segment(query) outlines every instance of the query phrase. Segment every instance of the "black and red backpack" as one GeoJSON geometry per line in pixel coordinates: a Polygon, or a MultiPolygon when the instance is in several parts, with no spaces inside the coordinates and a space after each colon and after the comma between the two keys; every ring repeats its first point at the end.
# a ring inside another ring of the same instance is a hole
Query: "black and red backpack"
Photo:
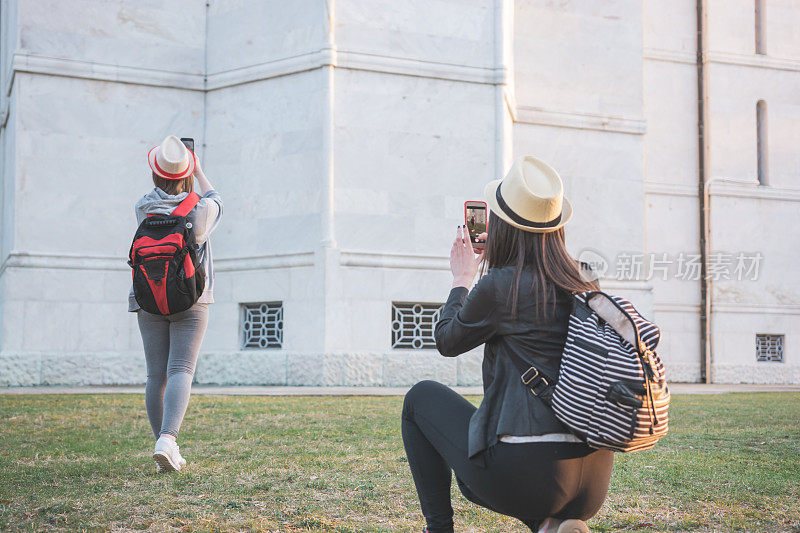
{"type": "Polygon", "coordinates": [[[189,212],[196,206],[201,198],[192,191],[169,215],[157,214],[148,214],[136,231],[130,251],[128,264],[132,267],[133,290],[136,301],[142,309],[150,313],[164,315],[174,314],[190,308],[198,299],[204,290],[205,274],[198,258],[198,250],[192,225],[186,218],[189,212]]]}

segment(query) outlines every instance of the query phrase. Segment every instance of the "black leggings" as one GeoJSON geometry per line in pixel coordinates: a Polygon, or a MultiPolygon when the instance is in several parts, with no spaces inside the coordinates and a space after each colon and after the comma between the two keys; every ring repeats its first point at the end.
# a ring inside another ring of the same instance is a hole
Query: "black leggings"
{"type": "Polygon", "coordinates": [[[535,442],[531,443],[511,443],[499,442],[485,452],[485,468],[470,462],[467,455],[468,422],[476,408],[464,398],[448,387],[433,381],[423,381],[414,385],[405,398],[402,416],[402,435],[407,457],[428,529],[432,533],[453,531],[453,512],[450,498],[451,468],[455,473],[459,489],[468,500],[496,512],[519,519],[535,532],[546,517],[588,519],[599,510],[606,496],[613,465],[613,451],[595,450],[582,443],[535,442]]]}

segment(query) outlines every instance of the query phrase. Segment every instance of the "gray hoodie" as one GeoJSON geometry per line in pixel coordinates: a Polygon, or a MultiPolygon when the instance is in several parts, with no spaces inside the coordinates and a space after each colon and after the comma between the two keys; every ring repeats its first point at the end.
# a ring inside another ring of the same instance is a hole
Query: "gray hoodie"
{"type": "MultiPolygon", "coordinates": [[[[197,302],[204,303],[213,303],[213,290],[214,278],[211,245],[209,235],[218,225],[222,212],[222,202],[220,194],[213,189],[200,196],[200,200],[193,210],[187,216],[188,220],[192,223],[195,234],[196,241],[199,246],[199,257],[206,274],[205,289],[197,302]]],[[[189,193],[185,192],[177,195],[171,195],[156,187],[138,200],[134,207],[138,225],[144,220],[148,213],[161,214],[170,214],[189,193]]],[[[129,295],[129,311],[134,312],[141,309],[135,299],[132,286],[129,295]]]]}

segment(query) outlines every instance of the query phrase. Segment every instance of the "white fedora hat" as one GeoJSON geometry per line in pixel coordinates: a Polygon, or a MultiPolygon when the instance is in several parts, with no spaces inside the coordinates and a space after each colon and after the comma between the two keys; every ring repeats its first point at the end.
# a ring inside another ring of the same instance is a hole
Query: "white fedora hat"
{"type": "Polygon", "coordinates": [[[193,174],[195,167],[195,156],[177,137],[170,135],[164,139],[160,145],[153,148],[148,152],[148,163],[153,172],[162,178],[175,180],[187,178],[193,174]]]}
{"type": "Polygon", "coordinates": [[[532,156],[526,156],[516,160],[504,179],[489,182],[484,190],[484,196],[490,210],[510,225],[528,232],[542,233],[554,231],[565,225],[572,216],[572,206],[563,195],[563,184],[558,172],[541,160],[532,156]]]}

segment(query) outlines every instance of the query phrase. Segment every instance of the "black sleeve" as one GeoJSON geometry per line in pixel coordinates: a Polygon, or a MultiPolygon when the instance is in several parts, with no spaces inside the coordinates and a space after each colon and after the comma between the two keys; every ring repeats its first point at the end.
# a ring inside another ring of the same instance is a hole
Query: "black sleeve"
{"type": "Polygon", "coordinates": [[[493,280],[490,273],[481,278],[474,288],[470,291],[463,287],[456,287],[451,290],[449,297],[442,310],[441,316],[435,327],[435,338],[438,351],[444,356],[451,357],[459,355],[476,347],[490,339],[497,332],[497,307],[495,303],[495,292],[493,280]]]}

